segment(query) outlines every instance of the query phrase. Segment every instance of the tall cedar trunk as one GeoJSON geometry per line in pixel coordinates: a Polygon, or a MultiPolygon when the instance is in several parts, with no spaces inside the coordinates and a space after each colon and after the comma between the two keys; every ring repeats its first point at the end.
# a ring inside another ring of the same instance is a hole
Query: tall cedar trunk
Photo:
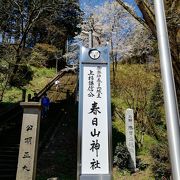
{"type": "MultiPolygon", "coordinates": [[[[171,21],[167,21],[168,23],[168,30],[169,40],[171,52],[173,69],[174,73],[174,77],[175,81],[177,94],[178,102],[180,105],[180,88],[179,90],[180,84],[180,67],[179,52],[177,38],[178,31],[177,26],[176,24],[172,25],[173,24],[169,22],[171,21]]],[[[157,36],[156,31],[155,20],[154,16],[154,12],[152,12],[150,8],[151,6],[145,1],[147,0],[135,0],[137,4],[143,15],[143,17],[147,25],[148,25],[155,37],[157,36]]],[[[177,0],[169,2],[168,0],[165,1],[167,16],[173,16],[170,13],[178,12],[179,4],[177,0]],[[176,9],[171,9],[174,8],[176,9]]],[[[178,17],[178,14],[177,15],[178,17]]]]}

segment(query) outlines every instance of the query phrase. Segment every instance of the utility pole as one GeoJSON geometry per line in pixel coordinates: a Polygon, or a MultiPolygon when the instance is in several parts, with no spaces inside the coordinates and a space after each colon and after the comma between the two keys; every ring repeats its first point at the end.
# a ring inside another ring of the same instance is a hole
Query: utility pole
{"type": "Polygon", "coordinates": [[[68,62],[68,54],[69,48],[68,44],[69,40],[68,42],[69,38],[67,36],[66,47],[66,65],[68,62]]]}
{"type": "Polygon", "coordinates": [[[58,58],[56,58],[56,75],[58,72],[58,58]]]}
{"type": "Polygon", "coordinates": [[[89,48],[93,48],[93,30],[94,29],[90,28],[89,33],[89,48]]]}
{"type": "Polygon", "coordinates": [[[92,14],[91,14],[89,18],[89,29],[90,27],[89,32],[89,48],[93,48],[93,32],[94,20],[92,14]]]}
{"type": "Polygon", "coordinates": [[[159,50],[160,59],[161,67],[161,71],[163,82],[164,98],[165,104],[166,118],[168,135],[168,139],[170,155],[171,164],[172,170],[173,180],[179,180],[180,178],[180,127],[179,114],[178,110],[176,93],[174,79],[173,71],[172,67],[172,63],[169,44],[168,34],[166,20],[163,0],[154,0],[155,11],[156,21],[157,31],[159,50]]]}
{"type": "Polygon", "coordinates": [[[59,61],[62,57],[62,50],[60,50],[60,52],[59,50],[55,56],[56,60],[56,74],[58,74],[58,63],[59,61]]]}

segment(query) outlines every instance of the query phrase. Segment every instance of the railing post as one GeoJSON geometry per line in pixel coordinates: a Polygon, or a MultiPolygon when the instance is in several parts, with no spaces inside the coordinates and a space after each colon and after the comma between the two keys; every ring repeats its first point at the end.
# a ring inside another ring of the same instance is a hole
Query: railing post
{"type": "Polygon", "coordinates": [[[22,89],[22,102],[25,102],[26,98],[26,89],[22,89]]]}

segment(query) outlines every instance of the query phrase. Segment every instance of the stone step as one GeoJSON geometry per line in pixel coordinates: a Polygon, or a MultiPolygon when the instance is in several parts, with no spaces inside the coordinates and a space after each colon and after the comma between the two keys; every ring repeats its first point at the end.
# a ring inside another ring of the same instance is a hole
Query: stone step
{"type": "Polygon", "coordinates": [[[9,168],[4,169],[0,169],[0,175],[15,175],[17,170],[17,167],[13,167],[15,168],[11,168],[7,169],[9,168]]]}
{"type": "Polygon", "coordinates": [[[0,163],[1,161],[1,160],[6,159],[17,159],[18,153],[14,154],[0,154],[0,163]]]}
{"type": "Polygon", "coordinates": [[[18,157],[13,157],[15,158],[1,158],[0,162],[0,166],[4,166],[4,165],[9,163],[13,166],[17,166],[16,165],[18,161],[18,157]]]}
{"type": "Polygon", "coordinates": [[[0,171],[3,169],[13,168],[17,168],[17,162],[18,164],[17,160],[16,163],[7,162],[6,160],[6,162],[2,163],[4,164],[0,163],[0,171]]]}
{"type": "Polygon", "coordinates": [[[4,175],[6,174],[2,175],[0,173],[0,180],[15,180],[16,178],[16,174],[10,174],[4,175]]]}
{"type": "Polygon", "coordinates": [[[7,155],[12,154],[13,155],[17,155],[19,150],[20,149],[6,149],[8,150],[4,149],[0,149],[0,156],[2,154],[7,155]]]}
{"type": "Polygon", "coordinates": [[[6,146],[4,145],[2,146],[1,144],[0,151],[17,151],[19,148],[19,144],[11,144],[10,146],[10,144],[6,146]]]}

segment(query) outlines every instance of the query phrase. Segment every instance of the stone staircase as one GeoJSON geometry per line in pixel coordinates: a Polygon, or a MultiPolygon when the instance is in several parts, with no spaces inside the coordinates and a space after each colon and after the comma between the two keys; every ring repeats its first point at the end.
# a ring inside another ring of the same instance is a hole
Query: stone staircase
{"type": "Polygon", "coordinates": [[[21,123],[17,123],[17,124],[13,126],[8,128],[8,131],[4,132],[0,137],[0,176],[0,180],[15,180],[17,167],[18,159],[19,148],[20,138],[21,127],[21,123]]]}
{"type": "MultiPolygon", "coordinates": [[[[39,179],[43,177],[45,179],[52,177],[57,177],[60,179],[75,180],[76,178],[76,173],[77,167],[76,169],[77,157],[77,117],[74,117],[75,112],[77,112],[75,105],[70,104],[66,106],[61,106],[61,105],[55,110],[60,112],[59,117],[57,117],[58,122],[51,136],[47,145],[43,150],[39,158],[37,169],[37,174],[39,178],[39,179]]],[[[66,102],[62,103],[66,105],[66,102]]]]}

